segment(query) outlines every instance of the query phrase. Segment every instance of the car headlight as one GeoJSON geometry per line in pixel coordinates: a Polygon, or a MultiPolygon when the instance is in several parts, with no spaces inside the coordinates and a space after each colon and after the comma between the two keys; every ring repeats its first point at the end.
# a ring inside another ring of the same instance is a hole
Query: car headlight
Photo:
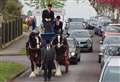
{"type": "Polygon", "coordinates": [[[102,56],[103,56],[103,55],[102,51],[101,53],[98,54],[102,56]]]}
{"type": "Polygon", "coordinates": [[[75,53],[73,52],[71,52],[71,56],[75,56],[75,53]]]}

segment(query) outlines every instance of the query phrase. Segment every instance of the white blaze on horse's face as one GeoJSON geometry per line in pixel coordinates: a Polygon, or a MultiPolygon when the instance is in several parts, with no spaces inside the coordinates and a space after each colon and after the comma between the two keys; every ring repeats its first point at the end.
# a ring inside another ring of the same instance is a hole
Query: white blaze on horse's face
{"type": "Polygon", "coordinates": [[[37,45],[37,48],[40,48],[40,45],[39,42],[40,44],[39,39],[38,37],[35,37],[37,45]]]}
{"type": "Polygon", "coordinates": [[[56,46],[60,47],[61,46],[60,43],[60,35],[58,35],[58,45],[56,46]]]}

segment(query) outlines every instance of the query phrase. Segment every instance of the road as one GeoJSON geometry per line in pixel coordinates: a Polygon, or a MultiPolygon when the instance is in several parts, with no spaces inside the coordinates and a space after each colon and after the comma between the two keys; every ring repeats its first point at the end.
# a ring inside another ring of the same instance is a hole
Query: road
{"type": "MultiPolygon", "coordinates": [[[[70,66],[70,70],[68,74],[64,74],[60,77],[53,77],[51,81],[52,82],[98,82],[100,74],[101,69],[100,68],[98,61],[98,57],[99,45],[99,38],[95,36],[93,39],[94,43],[93,46],[94,44],[94,51],[91,53],[87,52],[89,53],[81,53],[82,57],[81,55],[81,62],[77,65],[72,65],[70,66]]],[[[43,79],[43,77],[41,76],[33,78],[29,78],[30,70],[27,71],[19,77],[14,80],[13,82],[44,82],[43,79]]]]}

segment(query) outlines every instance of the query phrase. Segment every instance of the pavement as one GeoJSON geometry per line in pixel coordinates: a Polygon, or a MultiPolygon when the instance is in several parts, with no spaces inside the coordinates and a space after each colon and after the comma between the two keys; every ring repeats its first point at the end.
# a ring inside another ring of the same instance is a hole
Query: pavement
{"type": "Polygon", "coordinates": [[[24,32],[21,38],[20,38],[16,40],[10,45],[7,47],[3,49],[0,49],[0,61],[8,61],[15,62],[21,64],[25,66],[25,69],[21,70],[19,73],[12,77],[6,82],[8,82],[18,77],[23,73],[30,68],[30,64],[29,57],[28,59],[26,55],[21,55],[21,52],[20,54],[21,50],[25,49],[25,45],[29,35],[29,32],[24,32]]]}
{"type": "Polygon", "coordinates": [[[20,55],[21,50],[24,49],[25,49],[25,45],[28,38],[29,32],[24,32],[23,35],[24,36],[19,39],[15,41],[10,45],[7,47],[3,49],[0,49],[0,56],[8,56],[12,55],[10,56],[20,55]]]}

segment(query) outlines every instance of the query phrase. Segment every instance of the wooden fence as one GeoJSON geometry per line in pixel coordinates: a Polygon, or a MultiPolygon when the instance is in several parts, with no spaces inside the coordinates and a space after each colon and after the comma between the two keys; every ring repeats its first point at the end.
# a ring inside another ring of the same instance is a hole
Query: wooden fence
{"type": "Polygon", "coordinates": [[[16,19],[14,20],[13,20],[1,23],[0,28],[0,46],[2,49],[2,45],[3,46],[10,42],[14,40],[18,37],[22,35],[22,19],[16,19]]]}

